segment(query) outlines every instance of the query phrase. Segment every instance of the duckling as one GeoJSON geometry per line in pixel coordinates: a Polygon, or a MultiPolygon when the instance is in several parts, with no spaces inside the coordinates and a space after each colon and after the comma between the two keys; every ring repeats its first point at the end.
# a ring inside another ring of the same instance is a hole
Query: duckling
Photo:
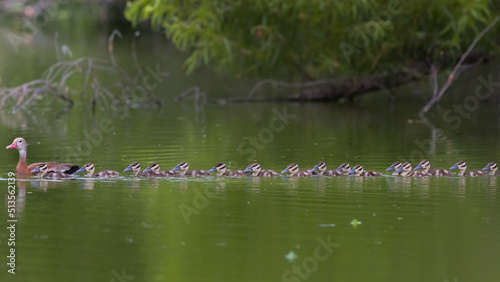
{"type": "Polygon", "coordinates": [[[404,162],[396,171],[402,176],[416,176],[418,177],[429,176],[429,173],[428,173],[424,171],[418,171],[412,170],[411,164],[408,162],[404,162]]]}
{"type": "Polygon", "coordinates": [[[220,162],[213,167],[207,172],[217,172],[216,175],[217,176],[243,176],[246,174],[241,170],[234,170],[228,171],[226,170],[226,166],[224,163],[220,162]]]}
{"type": "Polygon", "coordinates": [[[207,171],[203,170],[196,170],[188,171],[189,167],[189,165],[187,162],[183,161],[177,165],[177,166],[172,169],[172,171],[179,171],[179,175],[182,176],[190,176],[194,177],[199,176],[206,176],[211,174],[207,171]]]}
{"type": "Polygon", "coordinates": [[[497,164],[494,162],[490,162],[481,170],[485,171],[487,170],[491,171],[487,174],[491,176],[496,176],[500,175],[500,173],[497,172],[497,164]]]}
{"type": "Polygon", "coordinates": [[[334,176],[338,176],[343,175],[342,172],[341,172],[337,170],[326,170],[327,167],[325,162],[321,161],[319,161],[311,171],[312,174],[315,175],[334,176]]]}
{"type": "Polygon", "coordinates": [[[306,170],[299,170],[299,168],[298,164],[294,163],[290,163],[281,173],[281,174],[285,174],[287,173],[289,177],[307,177],[312,176],[312,173],[310,171],[306,170]]]}
{"type": "Polygon", "coordinates": [[[357,165],[348,172],[349,175],[360,176],[365,176],[369,177],[378,176],[382,176],[382,174],[378,172],[372,171],[365,171],[361,165],[357,165]]]}
{"type": "Polygon", "coordinates": [[[340,175],[349,175],[349,171],[351,170],[350,165],[347,163],[342,163],[336,170],[342,174],[340,175]]]}
{"type": "Polygon", "coordinates": [[[256,163],[251,163],[253,164],[248,165],[244,172],[251,176],[270,177],[280,176],[281,175],[272,170],[266,169],[267,170],[262,170],[260,164],[256,163]]]}
{"type": "Polygon", "coordinates": [[[137,162],[132,162],[125,170],[124,168],[124,172],[133,171],[132,175],[133,177],[137,177],[141,176],[142,177],[149,177],[154,176],[154,173],[152,171],[141,173],[141,165],[137,162]]]}
{"type": "Polygon", "coordinates": [[[104,170],[100,172],[94,174],[95,166],[91,163],[89,162],[76,171],[76,173],[86,171],[87,173],[86,177],[91,177],[110,178],[114,178],[119,176],[119,173],[115,171],[108,170],[104,170]]]}
{"type": "Polygon", "coordinates": [[[460,161],[458,162],[450,168],[450,170],[459,169],[458,176],[485,176],[486,174],[485,172],[481,171],[476,171],[478,170],[472,171],[466,171],[467,167],[466,163],[464,161],[460,161]]]}
{"type": "Polygon", "coordinates": [[[178,176],[179,174],[178,172],[170,170],[166,170],[160,171],[160,167],[158,163],[151,163],[142,173],[144,176],[149,177],[161,177],[178,176]]]}
{"type": "Polygon", "coordinates": [[[454,174],[450,171],[443,169],[430,169],[430,162],[427,160],[423,160],[413,169],[416,170],[422,169],[422,171],[429,173],[430,176],[454,176],[454,174]]]}
{"type": "Polygon", "coordinates": [[[394,175],[400,175],[400,172],[396,171],[402,166],[402,163],[398,161],[397,161],[393,163],[390,167],[385,170],[388,171],[395,171],[391,174],[394,175]]]}
{"type": "Polygon", "coordinates": [[[54,179],[63,178],[72,178],[72,175],[65,173],[64,173],[57,171],[49,171],[48,169],[48,165],[45,163],[41,163],[30,172],[34,174],[37,173],[39,174],[36,174],[42,178],[50,178],[54,179]]]}

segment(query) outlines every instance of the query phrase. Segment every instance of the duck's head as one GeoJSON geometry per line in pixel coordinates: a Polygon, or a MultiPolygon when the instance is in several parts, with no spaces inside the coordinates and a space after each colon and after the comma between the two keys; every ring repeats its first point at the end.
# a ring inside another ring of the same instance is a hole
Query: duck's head
{"type": "Polygon", "coordinates": [[[352,168],[352,169],[348,171],[348,174],[351,175],[360,176],[364,171],[363,167],[361,165],[357,165],[352,168]]]}
{"type": "Polygon", "coordinates": [[[160,167],[158,163],[151,163],[143,172],[143,173],[148,172],[158,173],[160,169],[160,167]]]}
{"type": "Polygon", "coordinates": [[[124,168],[124,172],[132,171],[135,172],[140,172],[141,166],[138,162],[132,162],[125,170],[124,168]]]}
{"type": "Polygon", "coordinates": [[[312,172],[319,172],[319,174],[323,174],[326,170],[326,163],[322,161],[320,161],[320,163],[319,161],[311,171],[312,172]]]}
{"type": "Polygon", "coordinates": [[[6,147],[6,149],[13,149],[24,150],[27,148],[27,144],[24,138],[20,137],[18,137],[13,140],[12,144],[6,147]]]}
{"type": "Polygon", "coordinates": [[[189,164],[185,161],[183,161],[181,162],[171,170],[175,171],[177,171],[186,172],[189,168],[189,164]]]}
{"type": "Polygon", "coordinates": [[[423,160],[413,169],[416,170],[420,169],[427,170],[430,166],[430,162],[427,160],[423,160]]]}
{"type": "Polygon", "coordinates": [[[299,168],[298,164],[294,163],[290,163],[281,173],[282,174],[286,174],[287,172],[289,176],[294,176],[299,172],[299,168]]]}
{"type": "Polygon", "coordinates": [[[495,162],[491,162],[487,164],[482,170],[486,170],[495,171],[497,170],[497,164],[495,162]]]}
{"type": "Polygon", "coordinates": [[[48,165],[45,163],[41,163],[43,164],[40,164],[32,170],[31,169],[31,173],[38,173],[38,175],[42,177],[47,173],[48,169],[48,165]]]}
{"type": "Polygon", "coordinates": [[[95,167],[92,163],[89,162],[85,164],[75,172],[79,173],[77,172],[82,172],[86,171],[88,176],[92,175],[94,173],[95,167]]]}
{"type": "Polygon", "coordinates": [[[402,163],[398,161],[397,161],[393,163],[390,167],[385,170],[388,171],[394,171],[392,170],[396,171],[401,167],[402,163]]]}
{"type": "Polygon", "coordinates": [[[461,171],[465,171],[467,168],[467,166],[465,162],[464,161],[460,161],[458,162],[454,165],[451,168],[450,166],[450,170],[459,169],[461,171]]]}
{"type": "Polygon", "coordinates": [[[396,171],[396,172],[400,172],[400,173],[402,172],[406,174],[411,171],[412,167],[411,168],[411,163],[407,162],[403,163],[396,171]]]}
{"type": "Polygon", "coordinates": [[[249,173],[251,175],[256,176],[261,172],[261,168],[260,164],[256,163],[251,163],[253,164],[248,165],[246,169],[244,171],[245,173],[249,173]]]}
{"type": "Polygon", "coordinates": [[[221,175],[225,173],[226,171],[226,165],[224,163],[220,162],[207,171],[210,172],[217,172],[217,175],[221,175]]]}
{"type": "Polygon", "coordinates": [[[336,170],[344,174],[348,174],[351,170],[350,165],[347,163],[342,163],[336,170]]]}

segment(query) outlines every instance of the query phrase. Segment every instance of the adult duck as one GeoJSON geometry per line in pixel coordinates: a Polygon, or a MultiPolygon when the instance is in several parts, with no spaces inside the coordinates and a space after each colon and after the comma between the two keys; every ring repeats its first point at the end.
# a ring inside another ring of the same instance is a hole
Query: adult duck
{"type": "Polygon", "coordinates": [[[20,137],[15,138],[12,144],[6,147],[8,149],[18,149],[19,153],[19,161],[16,167],[16,174],[21,175],[35,175],[38,173],[32,173],[32,171],[41,164],[47,164],[48,171],[54,171],[69,174],[76,172],[80,167],[76,165],[71,163],[43,162],[40,162],[27,165],[26,161],[27,155],[27,144],[24,138],[20,137]]]}

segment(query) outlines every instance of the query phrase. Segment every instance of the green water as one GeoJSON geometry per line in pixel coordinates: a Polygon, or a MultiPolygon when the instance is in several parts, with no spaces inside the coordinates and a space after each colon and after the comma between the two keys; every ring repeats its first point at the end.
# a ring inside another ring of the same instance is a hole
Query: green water
{"type": "MultiPolygon", "coordinates": [[[[467,161],[469,169],[482,169],[489,161],[498,161],[499,135],[498,107],[494,102],[484,102],[456,129],[442,115],[454,103],[462,103],[477,85],[477,75],[487,76],[491,69],[482,69],[469,75],[461,85],[451,90],[441,109],[431,113],[427,122],[415,115],[423,104],[422,97],[413,95],[429,90],[427,83],[398,90],[401,96],[393,107],[386,103],[384,94],[376,94],[354,105],[316,104],[258,104],[206,105],[197,111],[190,100],[177,104],[171,99],[185,87],[195,84],[214,96],[249,92],[247,82],[224,82],[226,78],[203,72],[187,78],[177,73],[154,91],[159,94],[167,93],[164,108],[135,108],[126,116],[99,109],[94,112],[81,105],[71,111],[51,110],[42,105],[30,111],[11,112],[4,108],[0,113],[0,144],[9,145],[15,137],[22,136],[28,141],[28,162],[53,161],[93,162],[98,170],[107,169],[119,171],[123,176],[114,180],[93,180],[82,177],[61,181],[47,181],[34,178],[16,180],[16,275],[11,275],[5,262],[8,254],[7,201],[8,172],[14,171],[18,156],[17,150],[4,150],[0,161],[1,193],[5,200],[0,203],[0,281],[437,281],[498,281],[500,253],[500,216],[496,177],[433,177],[417,179],[388,176],[369,179],[352,177],[272,178],[204,178],[135,179],[122,171],[134,160],[146,167],[151,162],[158,162],[162,169],[171,169],[181,161],[188,161],[191,169],[209,169],[217,162],[225,162],[229,169],[242,169],[257,160],[262,166],[280,172],[292,161],[309,170],[321,159],[332,169],[344,162],[383,172],[394,160],[417,162],[424,158],[429,159],[433,167],[448,168],[461,159],[467,161]],[[251,139],[259,140],[257,145],[248,144],[251,139]]],[[[3,53],[2,79],[11,86],[34,78],[53,62],[47,61],[23,73],[22,69],[41,59],[41,55],[28,46],[24,53],[3,53]]],[[[146,63],[180,61],[180,55],[169,51],[174,58],[165,58],[163,49],[143,43],[139,50],[146,63]]],[[[95,46],[96,56],[106,52],[106,34],[77,47],[82,56],[86,47],[95,46]]],[[[51,41],[41,47],[50,56],[51,41]]]]}

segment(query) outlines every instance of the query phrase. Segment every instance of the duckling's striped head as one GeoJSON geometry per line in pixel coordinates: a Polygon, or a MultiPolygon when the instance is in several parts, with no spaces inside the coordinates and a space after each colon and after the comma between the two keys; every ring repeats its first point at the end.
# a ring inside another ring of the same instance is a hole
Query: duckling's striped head
{"type": "Polygon", "coordinates": [[[392,170],[396,171],[401,167],[402,163],[398,161],[395,161],[390,167],[385,170],[388,171],[394,171],[392,170]]]}
{"type": "Polygon", "coordinates": [[[155,173],[159,172],[160,168],[159,164],[157,163],[151,163],[143,172],[143,173],[147,172],[151,172],[155,173]]]}
{"type": "Polygon", "coordinates": [[[414,169],[414,170],[423,169],[425,171],[427,171],[430,167],[430,162],[427,160],[422,160],[414,169]]]}
{"type": "Polygon", "coordinates": [[[94,164],[93,164],[89,162],[85,164],[82,167],[76,171],[77,172],[81,172],[85,171],[91,173],[93,173],[95,169],[95,168],[94,164]]]}
{"type": "Polygon", "coordinates": [[[213,167],[208,171],[211,172],[217,172],[217,175],[221,175],[225,173],[226,171],[226,165],[224,163],[220,162],[213,167]]]}
{"type": "Polygon", "coordinates": [[[243,171],[246,173],[248,173],[255,176],[257,175],[261,172],[261,168],[260,164],[256,163],[251,163],[253,164],[248,165],[246,169],[243,171]]]}
{"type": "Polygon", "coordinates": [[[315,167],[310,171],[313,172],[320,172],[317,174],[323,174],[326,170],[327,167],[325,162],[321,161],[317,163],[315,167]]]}
{"type": "Polygon", "coordinates": [[[360,176],[364,171],[363,167],[361,165],[357,165],[352,168],[352,169],[348,171],[348,174],[351,175],[360,176]]]}
{"type": "Polygon", "coordinates": [[[408,172],[410,172],[412,168],[411,166],[411,163],[407,162],[403,163],[396,171],[397,172],[401,172],[399,173],[403,172],[405,176],[408,172]]]}
{"type": "Polygon", "coordinates": [[[299,167],[298,164],[294,163],[292,163],[288,165],[281,173],[282,174],[288,173],[290,177],[291,176],[295,176],[299,171],[299,167]]]}
{"type": "Polygon", "coordinates": [[[137,162],[133,162],[123,171],[126,172],[131,171],[135,172],[139,172],[141,169],[141,165],[137,162]]]}
{"type": "Polygon", "coordinates": [[[41,163],[43,164],[40,164],[31,171],[31,173],[38,173],[39,176],[42,176],[46,174],[48,169],[48,165],[45,163],[41,163]]]}
{"type": "Polygon", "coordinates": [[[458,162],[450,168],[450,170],[457,169],[459,169],[461,171],[465,171],[467,168],[467,166],[465,162],[464,161],[460,161],[458,162]]]}
{"type": "Polygon", "coordinates": [[[487,164],[482,170],[488,170],[493,171],[493,172],[497,170],[497,164],[495,162],[491,162],[487,164]]]}
{"type": "Polygon", "coordinates": [[[342,163],[337,169],[337,171],[341,172],[345,174],[349,173],[351,169],[349,164],[347,163],[342,163]]]}
{"type": "Polygon", "coordinates": [[[185,161],[183,161],[181,162],[171,170],[176,171],[180,170],[182,172],[186,172],[189,168],[189,164],[185,161]]]}

